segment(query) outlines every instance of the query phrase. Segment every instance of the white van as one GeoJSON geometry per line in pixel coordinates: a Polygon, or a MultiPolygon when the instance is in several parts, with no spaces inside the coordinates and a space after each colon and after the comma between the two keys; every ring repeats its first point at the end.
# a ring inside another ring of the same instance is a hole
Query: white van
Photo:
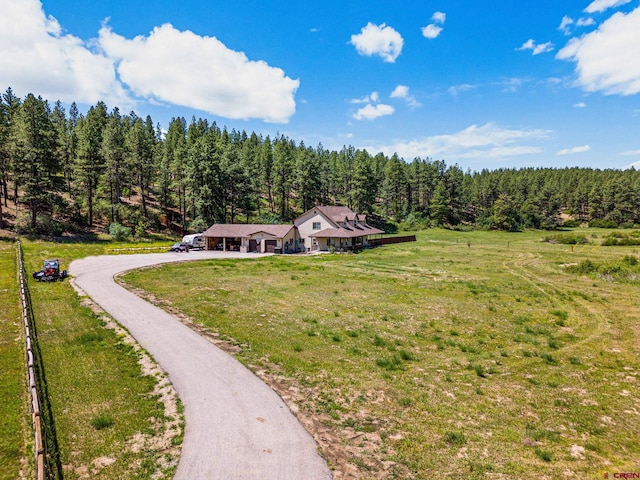
{"type": "Polygon", "coordinates": [[[200,232],[195,234],[185,235],[182,240],[182,243],[188,246],[189,249],[197,249],[201,250],[205,248],[205,243],[204,238],[200,232]]]}

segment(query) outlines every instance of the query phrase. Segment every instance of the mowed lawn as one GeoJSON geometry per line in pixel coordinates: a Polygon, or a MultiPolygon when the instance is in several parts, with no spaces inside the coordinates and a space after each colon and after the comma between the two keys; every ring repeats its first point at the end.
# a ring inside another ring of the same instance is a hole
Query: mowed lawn
{"type": "Polygon", "coordinates": [[[0,480],[7,480],[19,478],[22,466],[21,459],[26,457],[30,430],[27,423],[30,419],[28,407],[26,380],[26,361],[17,273],[17,248],[14,242],[2,240],[0,244],[0,304],[3,308],[0,317],[0,407],[1,411],[0,420],[0,480]]]}
{"type": "Polygon", "coordinates": [[[331,449],[319,442],[339,478],[601,478],[606,473],[637,471],[640,467],[640,285],[615,282],[598,277],[569,273],[566,266],[588,259],[594,262],[614,261],[628,255],[640,257],[638,247],[599,247],[601,231],[585,231],[594,245],[575,247],[541,242],[542,233],[457,232],[434,230],[420,233],[417,242],[384,247],[356,254],[305,256],[279,256],[246,261],[207,261],[161,266],[127,274],[124,281],[152,293],[161,304],[181,312],[239,347],[238,358],[265,377],[270,378],[311,429],[335,436],[331,449]]]}

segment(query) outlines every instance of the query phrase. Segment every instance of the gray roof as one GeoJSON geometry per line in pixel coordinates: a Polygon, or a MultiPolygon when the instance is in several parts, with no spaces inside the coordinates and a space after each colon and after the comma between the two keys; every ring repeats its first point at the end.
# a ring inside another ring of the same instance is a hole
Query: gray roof
{"type": "Polygon", "coordinates": [[[291,224],[214,224],[202,234],[204,237],[223,238],[245,238],[261,232],[266,233],[277,238],[283,238],[295,227],[291,224]]]}

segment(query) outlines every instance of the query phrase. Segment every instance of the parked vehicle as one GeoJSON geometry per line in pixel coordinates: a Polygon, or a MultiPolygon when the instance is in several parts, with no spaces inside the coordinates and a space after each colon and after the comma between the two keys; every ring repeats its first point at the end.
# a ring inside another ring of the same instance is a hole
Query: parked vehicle
{"type": "Polygon", "coordinates": [[[170,253],[171,252],[189,252],[189,246],[181,242],[177,242],[169,248],[170,253]]]}
{"type": "Polygon", "coordinates": [[[41,271],[33,273],[33,278],[39,281],[51,282],[54,281],[63,281],[68,275],[66,270],[60,271],[59,263],[59,259],[53,259],[49,260],[45,260],[43,263],[43,268],[41,271]]]}
{"type": "Polygon", "coordinates": [[[197,249],[201,250],[205,248],[205,240],[201,232],[195,234],[185,235],[182,240],[182,243],[186,244],[190,249],[197,249]]]}

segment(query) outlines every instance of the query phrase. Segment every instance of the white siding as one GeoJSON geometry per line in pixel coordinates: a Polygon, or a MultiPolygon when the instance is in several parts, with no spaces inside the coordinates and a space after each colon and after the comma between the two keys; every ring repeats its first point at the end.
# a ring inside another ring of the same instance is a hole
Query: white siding
{"type": "Polygon", "coordinates": [[[333,223],[329,221],[318,211],[311,210],[297,219],[295,223],[297,227],[301,241],[304,240],[304,246],[307,251],[310,251],[312,246],[310,236],[311,235],[328,228],[335,227],[333,223]],[[312,228],[314,223],[320,223],[320,228],[316,229],[312,228]]]}

